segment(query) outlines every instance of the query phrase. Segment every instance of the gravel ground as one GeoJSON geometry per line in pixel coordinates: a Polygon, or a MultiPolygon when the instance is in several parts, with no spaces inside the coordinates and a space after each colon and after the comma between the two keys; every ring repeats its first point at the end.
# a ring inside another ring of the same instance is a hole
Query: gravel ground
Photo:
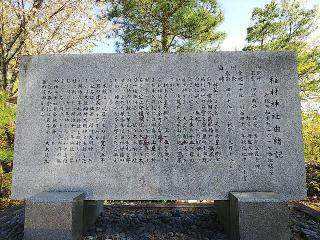
{"type": "Polygon", "coordinates": [[[0,212],[0,239],[3,240],[21,240],[23,239],[23,235],[24,225],[23,227],[24,221],[24,209],[20,207],[14,207],[0,212]]]}
{"type": "Polygon", "coordinates": [[[91,228],[83,239],[86,240],[103,240],[107,239],[118,240],[133,240],[137,239],[146,240],[160,240],[171,239],[175,240],[186,239],[194,240],[198,239],[209,240],[209,239],[222,240],[227,239],[219,222],[213,208],[197,207],[199,208],[134,208],[130,207],[126,208],[120,207],[114,207],[106,207],[102,215],[96,223],[95,227],[91,228]]]}
{"type": "Polygon", "coordinates": [[[291,212],[290,222],[291,224],[290,228],[291,228],[294,240],[306,240],[304,239],[311,240],[319,240],[320,238],[320,221],[314,218],[313,218],[306,214],[297,210],[293,209],[291,212]]]}
{"type": "MultiPolygon", "coordinates": [[[[83,240],[163,240],[167,239],[178,240],[219,240],[228,239],[224,233],[222,228],[218,220],[213,207],[185,208],[155,208],[145,207],[143,208],[111,206],[105,206],[104,211],[99,218],[94,226],[84,235],[83,240]]],[[[304,213],[292,208],[291,215],[290,225],[292,232],[292,240],[320,240],[320,221],[304,213]]],[[[0,213],[0,240],[23,240],[23,230],[24,212],[21,207],[7,210],[0,213]]]]}

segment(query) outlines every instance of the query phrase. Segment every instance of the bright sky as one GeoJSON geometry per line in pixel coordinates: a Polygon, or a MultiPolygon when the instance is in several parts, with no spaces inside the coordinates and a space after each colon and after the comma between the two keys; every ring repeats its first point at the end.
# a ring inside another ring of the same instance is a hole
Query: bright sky
{"type": "MultiPolygon", "coordinates": [[[[245,43],[246,29],[249,25],[252,12],[255,7],[262,7],[268,3],[272,0],[218,0],[224,12],[225,16],[225,20],[219,28],[219,30],[226,32],[227,35],[221,47],[221,50],[231,50],[229,51],[237,50],[241,50],[245,43]]],[[[95,53],[115,53],[114,39],[109,39],[103,43],[99,43],[97,47],[94,50],[95,53]]],[[[307,2],[307,6],[310,7],[316,4],[320,4],[320,0],[303,0],[307,2]]]]}
{"type": "Polygon", "coordinates": [[[255,7],[262,7],[268,3],[272,0],[220,0],[219,2],[224,12],[225,17],[224,21],[220,27],[219,30],[226,32],[226,38],[222,44],[221,50],[231,50],[229,51],[237,50],[241,50],[244,45],[246,36],[246,29],[249,25],[252,12],[255,7]]]}

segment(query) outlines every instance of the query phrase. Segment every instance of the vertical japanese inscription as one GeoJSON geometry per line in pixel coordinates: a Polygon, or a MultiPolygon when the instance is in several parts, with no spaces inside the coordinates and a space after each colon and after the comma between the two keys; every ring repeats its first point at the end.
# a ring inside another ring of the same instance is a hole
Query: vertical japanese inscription
{"type": "Polygon", "coordinates": [[[41,84],[41,115],[48,137],[44,147],[43,164],[106,164],[110,162],[118,164],[208,164],[214,167],[220,167],[221,160],[227,160],[228,169],[241,169],[243,182],[248,180],[248,169],[273,175],[275,161],[284,157],[282,133],[279,88],[281,79],[273,74],[266,74],[259,64],[244,69],[236,65],[217,64],[213,75],[159,77],[159,76],[94,79],[80,78],[69,79],[59,78],[52,80],[43,80],[41,84]],[[260,123],[264,123],[262,129],[260,123]]]}

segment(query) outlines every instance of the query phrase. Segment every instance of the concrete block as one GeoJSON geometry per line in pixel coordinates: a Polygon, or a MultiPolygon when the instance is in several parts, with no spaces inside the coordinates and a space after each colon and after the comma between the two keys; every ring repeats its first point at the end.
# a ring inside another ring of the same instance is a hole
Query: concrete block
{"type": "Polygon", "coordinates": [[[230,224],[229,235],[232,240],[290,240],[289,221],[289,211],[287,202],[278,194],[270,192],[232,192],[230,195],[230,224]]]}
{"type": "Polygon", "coordinates": [[[85,202],[84,200],[83,217],[83,233],[87,232],[90,226],[94,225],[95,222],[103,210],[103,201],[86,200],[85,202]]]}
{"type": "Polygon", "coordinates": [[[43,192],[27,199],[25,207],[25,217],[24,240],[76,240],[80,239],[82,235],[83,219],[83,204],[84,194],[80,192],[43,192]]]}
{"type": "Polygon", "coordinates": [[[219,220],[223,227],[226,233],[229,233],[230,231],[230,202],[226,200],[215,200],[214,203],[216,212],[219,217],[219,220]]]}

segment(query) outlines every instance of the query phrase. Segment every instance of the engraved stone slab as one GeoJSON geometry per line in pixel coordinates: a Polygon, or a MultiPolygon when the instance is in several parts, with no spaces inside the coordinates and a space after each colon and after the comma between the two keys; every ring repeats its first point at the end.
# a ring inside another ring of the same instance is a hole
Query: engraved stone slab
{"type": "Polygon", "coordinates": [[[25,211],[24,240],[55,240],[59,239],[68,240],[77,240],[81,238],[82,232],[83,218],[86,215],[83,215],[84,207],[84,194],[79,192],[44,192],[26,199],[25,211]]]}
{"type": "Polygon", "coordinates": [[[20,78],[13,178],[13,198],[23,199],[42,191],[80,191],[86,193],[86,199],[215,199],[226,200],[230,191],[271,191],[281,194],[287,199],[300,199],[306,196],[298,80],[294,52],[212,52],[189,54],[103,54],[81,55],[48,55],[23,57],[20,78]]]}

